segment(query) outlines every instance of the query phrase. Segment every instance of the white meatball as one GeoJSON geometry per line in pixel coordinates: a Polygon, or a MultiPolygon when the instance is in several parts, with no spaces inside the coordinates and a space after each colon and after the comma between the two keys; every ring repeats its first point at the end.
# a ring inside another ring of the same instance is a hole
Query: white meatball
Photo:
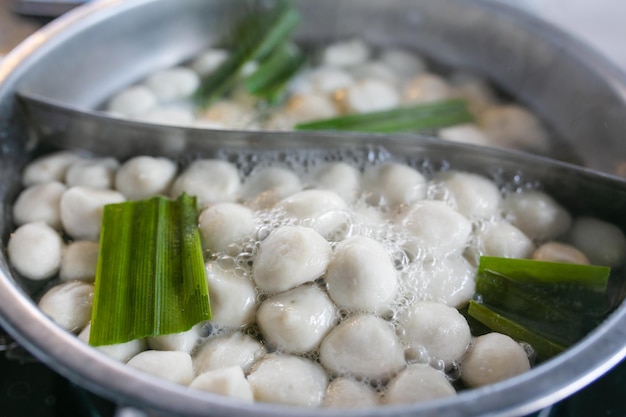
{"type": "Polygon", "coordinates": [[[283,210],[287,216],[300,220],[300,224],[310,226],[327,239],[334,235],[340,230],[345,228],[347,204],[339,195],[332,191],[312,189],[298,192],[287,197],[276,204],[277,208],[283,210]]]}
{"type": "Polygon", "coordinates": [[[415,364],[410,366],[398,374],[389,384],[382,401],[387,404],[412,404],[456,395],[456,391],[443,372],[436,370],[425,364],[415,364]]]}
{"type": "Polygon", "coordinates": [[[58,182],[63,182],[68,168],[71,164],[81,159],[81,156],[72,151],[61,151],[40,157],[34,160],[27,165],[22,175],[22,184],[27,187],[36,184],[46,183],[55,181],[58,182]]]}
{"type": "Polygon", "coordinates": [[[241,193],[243,198],[247,200],[247,203],[253,207],[264,208],[270,208],[280,200],[301,190],[302,184],[299,177],[292,170],[285,168],[274,166],[263,169],[248,176],[243,185],[241,193]]]}
{"type": "Polygon", "coordinates": [[[502,203],[502,207],[506,216],[509,221],[531,239],[543,241],[556,238],[564,234],[571,227],[572,219],[569,213],[549,195],[541,191],[534,190],[530,190],[519,193],[511,193],[505,196],[502,203]]]}
{"type": "Polygon", "coordinates": [[[181,126],[190,125],[194,123],[195,117],[192,109],[184,106],[176,105],[162,105],[154,108],[147,112],[136,117],[134,119],[142,122],[166,125],[181,126]]]}
{"type": "Polygon", "coordinates": [[[389,110],[399,106],[400,104],[400,96],[394,87],[387,82],[376,79],[369,78],[360,80],[346,88],[345,105],[348,111],[356,113],[365,113],[389,110]]]}
{"type": "Polygon", "coordinates": [[[345,88],[351,85],[354,81],[353,77],[346,71],[340,68],[330,67],[318,67],[303,76],[304,81],[309,85],[311,91],[324,94],[329,94],[341,89],[345,88]]]}
{"type": "Polygon", "coordinates": [[[108,189],[112,188],[115,173],[119,166],[119,162],[114,158],[99,158],[97,159],[82,159],[73,163],[69,166],[65,176],[65,182],[68,187],[83,186],[98,189],[108,189]]]}
{"type": "Polygon", "coordinates": [[[244,401],[253,402],[253,396],[252,389],[241,368],[236,366],[226,368],[218,369],[206,372],[198,376],[190,383],[189,387],[195,389],[214,393],[244,401]]]}
{"type": "Polygon", "coordinates": [[[238,275],[235,270],[221,268],[217,262],[208,262],[206,268],[212,316],[211,321],[219,325],[234,328],[239,328],[254,321],[256,310],[256,300],[257,296],[255,287],[248,277],[238,275]]]}
{"type": "Polygon", "coordinates": [[[199,341],[201,328],[204,323],[200,323],[186,331],[175,333],[149,337],[147,339],[148,344],[151,349],[163,351],[180,351],[190,353],[195,347],[199,341]]]}
{"type": "MultiPolygon", "coordinates": [[[[132,357],[147,349],[147,344],[145,339],[135,339],[128,342],[110,345],[95,346],[94,348],[106,355],[114,359],[125,363],[132,357]]],[[[88,344],[89,340],[91,324],[88,324],[80,333],[78,336],[79,339],[88,344]]]]}
{"type": "Polygon", "coordinates": [[[251,367],[251,366],[265,354],[265,350],[262,344],[253,338],[240,332],[209,338],[198,348],[194,355],[194,368],[197,375],[212,370],[233,366],[240,366],[246,373],[251,367]]]}
{"type": "Polygon", "coordinates": [[[361,183],[361,175],[358,169],[344,162],[326,163],[316,172],[312,181],[313,185],[318,188],[335,192],[349,204],[354,203],[360,193],[361,183]]]}
{"type": "Polygon", "coordinates": [[[396,74],[386,63],[379,61],[369,61],[350,68],[352,74],[356,79],[361,80],[369,79],[383,82],[395,88],[397,85],[399,80],[396,74]]]}
{"type": "Polygon", "coordinates": [[[63,242],[57,231],[52,228],[43,222],[26,223],[21,226],[10,235],[7,248],[9,259],[11,264],[20,274],[26,278],[34,280],[41,280],[49,278],[56,274],[60,267],[63,248],[63,242]]]}
{"type": "Polygon", "coordinates": [[[285,107],[285,116],[294,124],[307,122],[319,119],[331,118],[337,116],[338,112],[332,100],[327,96],[320,93],[312,93],[308,94],[296,94],[291,97],[285,107]]]}
{"type": "Polygon", "coordinates": [[[241,103],[230,100],[219,100],[211,105],[206,111],[199,116],[202,119],[204,127],[208,121],[213,126],[208,126],[206,127],[219,128],[228,128],[232,129],[236,128],[245,129],[252,125],[254,120],[254,113],[252,108],[241,103]]]}
{"type": "Polygon", "coordinates": [[[461,255],[453,255],[434,262],[425,262],[417,272],[416,282],[418,299],[429,301],[433,301],[453,307],[459,308],[467,304],[473,296],[475,289],[475,281],[476,269],[461,255]]]}
{"type": "Polygon", "coordinates": [[[409,204],[426,198],[427,183],[424,177],[421,173],[405,164],[397,163],[386,163],[381,165],[371,167],[366,170],[363,177],[363,191],[368,194],[368,200],[379,205],[393,207],[409,204]]]}
{"type": "Polygon", "coordinates": [[[171,195],[176,198],[184,192],[198,198],[198,205],[202,207],[221,202],[233,202],[236,198],[241,186],[239,174],[235,166],[225,161],[210,159],[204,159],[193,162],[181,175],[179,175],[172,186],[171,195]]]}
{"type": "Polygon", "coordinates": [[[493,106],[488,108],[480,114],[480,125],[495,145],[507,148],[512,148],[530,150],[536,152],[545,152],[548,150],[550,141],[547,133],[539,120],[529,111],[518,105],[512,104],[493,106]]]}
{"type": "Polygon", "coordinates": [[[397,272],[391,258],[382,244],[375,240],[364,236],[355,236],[339,243],[328,266],[325,279],[330,297],[338,306],[349,309],[376,312],[382,311],[389,307],[394,300],[399,286],[397,272]]]}
{"type": "Polygon", "coordinates": [[[323,407],[334,408],[372,408],[379,405],[379,396],[372,388],[361,382],[348,378],[340,378],[333,379],[329,385],[326,392],[323,403],[323,407]]]}
{"type": "Polygon", "coordinates": [[[196,72],[200,77],[206,77],[215,71],[219,66],[223,64],[226,59],[228,59],[229,53],[227,50],[221,49],[212,49],[207,50],[194,58],[190,64],[190,68],[196,72]]]}
{"type": "Polygon", "coordinates": [[[323,366],[332,372],[341,375],[349,375],[357,377],[376,379],[388,377],[403,367],[405,364],[403,347],[390,323],[373,315],[358,315],[347,319],[334,328],[323,341],[320,348],[320,360],[323,366]]]}
{"type": "Polygon", "coordinates": [[[426,69],[426,65],[422,59],[417,55],[405,50],[394,48],[390,49],[385,49],[382,53],[380,59],[383,62],[399,76],[403,78],[408,78],[416,75],[422,72],[426,69]]]}
{"type": "Polygon", "coordinates": [[[218,203],[202,211],[199,217],[199,230],[202,242],[202,247],[211,252],[227,252],[230,246],[239,242],[246,237],[253,235],[256,230],[256,222],[254,212],[246,207],[239,204],[231,203],[218,203]]]}
{"type": "Polygon", "coordinates": [[[118,170],[115,177],[115,188],[131,200],[138,200],[151,197],[155,195],[163,195],[167,193],[177,171],[176,163],[166,158],[143,156],[137,156],[126,161],[118,170]]]}
{"type": "Polygon", "coordinates": [[[408,354],[414,358],[419,359],[421,349],[424,349],[429,357],[440,359],[448,363],[460,359],[465,353],[471,341],[471,334],[469,326],[466,320],[455,308],[434,302],[423,301],[416,303],[401,314],[399,322],[402,336],[409,348],[408,354]]]}
{"type": "Polygon", "coordinates": [[[77,280],[89,282],[93,282],[96,276],[97,264],[99,253],[99,243],[91,241],[75,241],[68,244],[63,253],[61,261],[59,275],[61,280],[68,281],[77,280]]]}
{"type": "Polygon", "coordinates": [[[405,87],[402,99],[403,103],[410,104],[426,103],[439,101],[451,98],[452,96],[452,88],[444,79],[437,75],[430,73],[423,73],[412,79],[405,87]]]}
{"type": "Polygon", "coordinates": [[[536,249],[532,255],[532,259],[553,262],[581,264],[588,265],[590,262],[586,255],[581,251],[570,245],[558,242],[550,241],[552,242],[547,242],[536,249]]]}
{"type": "Polygon", "coordinates": [[[273,292],[281,292],[318,278],[325,272],[330,260],[331,250],[329,243],[318,233],[314,229],[298,226],[285,226],[274,231],[263,241],[262,241],[252,267],[252,275],[255,282],[262,291],[273,292]]]}
{"type": "Polygon", "coordinates": [[[402,217],[401,226],[412,235],[405,248],[414,254],[423,251],[439,256],[454,253],[461,253],[467,245],[472,231],[472,226],[468,219],[442,201],[423,200],[410,207],[408,212],[402,217]]]}
{"type": "Polygon", "coordinates": [[[498,188],[494,182],[482,176],[470,173],[454,171],[440,173],[436,178],[434,182],[436,189],[436,199],[445,201],[462,214],[471,220],[477,218],[488,218],[496,215],[500,207],[502,197],[498,188]]]}
{"type": "Polygon", "coordinates": [[[531,240],[521,231],[509,223],[502,221],[487,226],[485,230],[480,232],[478,236],[479,244],[480,255],[509,258],[519,258],[523,259],[530,258],[535,249],[535,247],[531,240]]]}
{"type": "Polygon", "coordinates": [[[41,221],[56,229],[61,229],[60,206],[61,195],[66,191],[66,186],[59,182],[53,181],[54,182],[43,183],[30,186],[21,192],[13,206],[13,220],[19,226],[28,223],[41,221]]]}
{"type": "Polygon", "coordinates": [[[248,377],[256,401],[307,407],[315,407],[320,406],[328,384],[328,378],[323,369],[317,363],[297,356],[273,354],[268,356],[257,364],[248,377]]]}
{"type": "Polygon", "coordinates": [[[463,124],[444,128],[439,130],[438,136],[442,139],[454,142],[461,143],[484,146],[490,146],[491,143],[488,137],[474,124],[463,124]]]}
{"type": "Polygon", "coordinates": [[[281,351],[288,353],[306,353],[318,347],[321,341],[335,324],[338,317],[336,308],[324,291],[315,286],[302,286],[292,290],[278,294],[264,301],[259,307],[257,314],[257,323],[267,343],[281,351]]]}
{"type": "Polygon", "coordinates": [[[174,351],[161,351],[149,350],[140,353],[130,359],[127,364],[134,368],[171,382],[183,385],[187,385],[192,381],[194,376],[192,362],[190,355],[186,352],[174,351]]]}
{"type": "Polygon", "coordinates": [[[523,347],[508,336],[498,333],[490,333],[474,339],[471,349],[461,364],[461,376],[464,383],[470,387],[478,387],[498,382],[512,377],[527,371],[531,368],[528,357],[523,347]]]}
{"type": "Polygon", "coordinates": [[[56,323],[70,332],[78,332],[84,328],[89,322],[91,317],[94,288],[91,284],[77,281],[73,281],[54,286],[43,295],[38,304],[42,312],[47,315],[56,323]]]}
{"type": "Polygon", "coordinates": [[[100,232],[104,205],[124,202],[125,198],[122,194],[115,191],[94,189],[86,187],[72,187],[65,192],[60,200],[61,218],[64,229],[68,235],[75,239],[88,240],[98,240],[100,232]]]}
{"type": "Polygon", "coordinates": [[[107,107],[107,111],[114,114],[132,118],[147,112],[157,106],[158,100],[155,94],[148,87],[141,85],[132,86],[116,94],[109,102],[107,107]]]}
{"type": "Polygon", "coordinates": [[[347,67],[360,64],[368,60],[371,52],[367,44],[363,41],[359,39],[353,39],[334,43],[326,47],[322,54],[322,60],[325,65],[333,67],[347,67]]]}
{"type": "Polygon", "coordinates": [[[614,268],[624,265],[626,258],[626,238],[623,233],[617,226],[602,220],[590,217],[579,217],[574,222],[568,236],[568,241],[575,247],[581,250],[589,259],[592,264],[608,266],[614,268]]]}
{"type": "Polygon", "coordinates": [[[144,82],[145,86],[149,88],[155,95],[160,102],[165,102],[183,99],[190,97],[200,85],[200,78],[194,71],[188,68],[180,67],[167,68],[169,69],[160,70],[150,75],[144,82]]]}

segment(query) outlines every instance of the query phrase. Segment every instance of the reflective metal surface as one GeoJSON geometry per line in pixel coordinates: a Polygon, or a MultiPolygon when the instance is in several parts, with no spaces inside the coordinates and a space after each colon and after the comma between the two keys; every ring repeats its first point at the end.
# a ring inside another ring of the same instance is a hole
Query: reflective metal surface
{"type": "MultiPolygon", "coordinates": [[[[626,147],[620,146],[626,126],[626,86],[619,72],[576,43],[536,21],[506,7],[479,0],[390,0],[382,2],[372,0],[312,1],[298,1],[305,19],[299,35],[302,39],[320,40],[359,34],[380,44],[412,45],[447,64],[458,65],[484,73],[536,110],[561,137],[569,140],[589,166],[610,172],[626,158],[626,147]]],[[[37,144],[13,96],[17,89],[77,108],[97,108],[111,91],[135,81],[155,68],[170,66],[193,55],[210,42],[223,14],[235,13],[233,2],[204,0],[142,0],[134,1],[108,0],[75,10],[31,37],[0,64],[0,186],[2,231],[5,243],[11,225],[9,209],[19,186],[19,171],[37,144]]],[[[122,404],[133,405],[157,414],[226,416],[521,416],[542,408],[574,392],[600,376],[626,355],[626,306],[621,306],[605,323],[572,349],[523,375],[492,386],[463,392],[458,397],[430,403],[350,411],[296,409],[266,404],[241,404],[216,395],[200,393],[136,372],[101,355],[49,321],[30,300],[37,287],[14,277],[3,255],[0,259],[0,323],[23,345],[43,361],[78,384],[122,404]]],[[[272,153],[272,149],[309,149],[324,153],[344,147],[375,153],[382,146],[397,157],[414,161],[427,158],[434,164],[446,161],[456,168],[512,179],[522,171],[525,180],[540,179],[562,202],[583,212],[590,210],[625,227],[626,185],[617,178],[521,154],[473,148],[409,136],[389,138],[359,134],[335,135],[306,133],[295,138],[272,133],[234,132],[211,132],[170,128],[166,141],[146,135],[151,127],[138,127],[135,136],[144,143],[138,148],[129,144],[128,150],[107,139],[107,131],[97,130],[82,136],[60,117],[39,134],[74,133],[66,137],[82,146],[101,146],[100,152],[118,151],[163,154],[197,152],[207,155],[237,150],[272,153]]]]}

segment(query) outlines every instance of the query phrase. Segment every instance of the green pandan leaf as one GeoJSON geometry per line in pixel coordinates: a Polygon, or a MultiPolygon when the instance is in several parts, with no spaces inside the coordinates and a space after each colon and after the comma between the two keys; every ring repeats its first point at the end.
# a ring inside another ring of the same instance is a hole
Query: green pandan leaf
{"type": "Polygon", "coordinates": [[[198,211],[196,198],[184,194],[175,201],[160,197],[105,206],[103,216],[90,337],[89,343],[95,346],[121,343],[140,338],[180,332],[190,329],[196,323],[210,319],[211,315],[201,242],[197,226],[198,211]]]}

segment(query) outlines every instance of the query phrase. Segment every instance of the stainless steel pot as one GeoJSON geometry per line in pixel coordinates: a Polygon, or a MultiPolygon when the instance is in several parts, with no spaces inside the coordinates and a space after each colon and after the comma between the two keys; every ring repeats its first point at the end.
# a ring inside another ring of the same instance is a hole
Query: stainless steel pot
{"type": "MultiPolygon", "coordinates": [[[[413,47],[447,65],[460,66],[484,74],[539,113],[560,136],[567,139],[588,166],[611,173],[626,157],[626,148],[620,144],[626,127],[626,83],[621,74],[585,47],[539,21],[503,5],[485,0],[318,0],[297,2],[305,20],[297,36],[305,40],[318,40],[357,35],[383,45],[392,43],[413,47]]],[[[170,66],[193,55],[211,41],[224,15],[237,12],[237,2],[212,0],[108,0],[80,8],[31,36],[2,62],[0,69],[1,214],[4,243],[11,228],[10,206],[19,188],[19,170],[32,155],[35,143],[26,122],[13,99],[17,89],[77,108],[97,108],[111,92],[136,80],[156,68],[170,66]]],[[[156,414],[231,416],[272,416],[512,416],[528,414],[569,395],[599,377],[626,355],[626,306],[622,306],[598,329],[565,353],[523,375],[489,387],[467,391],[452,399],[430,403],[358,411],[302,410],[264,404],[240,404],[219,396],[191,391],[139,373],[101,355],[49,321],[32,302],[37,286],[14,277],[3,252],[0,258],[0,324],[37,357],[78,384],[119,403],[140,407],[156,414]]],[[[201,151],[211,153],[224,145],[262,150],[269,146],[281,147],[289,144],[264,134],[238,133],[207,137],[201,151]]],[[[445,159],[446,149],[460,149],[455,146],[421,142],[411,143],[412,138],[398,137],[385,143],[401,155],[428,155],[445,159]]],[[[470,168],[488,169],[501,155],[495,151],[483,160],[474,148],[461,148],[465,156],[456,161],[470,168]]],[[[331,149],[338,145],[324,136],[304,135],[299,145],[331,149]]],[[[379,146],[381,138],[346,135],[344,146],[379,146]]],[[[603,189],[604,182],[584,182],[585,203],[593,204],[595,192],[603,189]]],[[[621,191],[604,214],[617,219],[626,198],[621,191]]],[[[549,181],[555,190],[572,191],[562,174],[549,181]]],[[[514,171],[524,160],[521,154],[509,168],[514,171]]],[[[575,173],[585,179],[584,170],[575,173]]]]}

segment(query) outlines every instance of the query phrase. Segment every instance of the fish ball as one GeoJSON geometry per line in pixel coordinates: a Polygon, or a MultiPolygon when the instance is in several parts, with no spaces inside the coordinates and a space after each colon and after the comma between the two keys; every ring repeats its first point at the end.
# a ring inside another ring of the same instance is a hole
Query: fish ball
{"type": "MultiPolygon", "coordinates": [[[[109,345],[93,346],[97,350],[110,357],[121,362],[126,363],[129,359],[146,350],[147,348],[147,344],[145,339],[135,339],[130,341],[122,343],[109,345]]],[[[77,337],[88,345],[91,327],[91,324],[88,324],[80,333],[77,337]]]]}
{"type": "Polygon", "coordinates": [[[404,351],[402,345],[398,339],[392,325],[388,322],[373,315],[359,315],[348,318],[332,330],[322,342],[320,349],[320,361],[325,368],[340,375],[350,375],[363,378],[378,379],[388,377],[405,366],[404,351]]]}
{"type": "Polygon", "coordinates": [[[408,104],[429,103],[444,100],[452,97],[453,94],[451,86],[440,76],[430,73],[423,73],[418,75],[414,78],[405,86],[402,99],[403,103],[408,104]]]}
{"type": "Polygon", "coordinates": [[[190,68],[196,72],[201,77],[206,77],[215,71],[219,66],[223,64],[226,59],[228,59],[229,53],[228,51],[223,49],[211,48],[194,58],[190,64],[190,68]]]}
{"type": "Polygon", "coordinates": [[[82,159],[80,155],[70,151],[61,151],[37,158],[28,164],[24,170],[22,176],[22,184],[27,187],[36,184],[52,182],[64,182],[67,170],[71,164],[82,159]]]}
{"type": "Polygon", "coordinates": [[[531,240],[521,231],[509,223],[505,222],[498,222],[487,226],[486,230],[479,233],[479,239],[480,251],[482,255],[507,258],[518,258],[523,259],[530,258],[535,249],[535,247],[531,240]]]}
{"type": "Polygon", "coordinates": [[[386,163],[384,164],[372,167],[366,170],[363,177],[363,191],[368,194],[368,198],[372,203],[384,206],[395,207],[410,204],[426,198],[427,184],[426,180],[421,173],[405,164],[397,163],[386,163]]]}
{"type": "Polygon", "coordinates": [[[64,281],[81,280],[79,281],[93,282],[96,276],[97,264],[99,253],[99,243],[92,241],[75,241],[68,244],[63,253],[60,266],[59,277],[64,281]]]}
{"type": "Polygon", "coordinates": [[[414,364],[399,373],[389,384],[383,398],[383,402],[387,404],[412,404],[456,395],[456,391],[443,372],[439,371],[424,364],[414,364]]]}
{"type": "Polygon", "coordinates": [[[523,347],[510,337],[499,333],[488,333],[488,334],[475,338],[471,348],[461,365],[461,377],[464,383],[470,387],[478,387],[498,382],[512,377],[527,371],[531,368],[528,357],[523,347]]]}
{"type": "Polygon", "coordinates": [[[441,359],[447,363],[460,359],[466,352],[471,340],[471,334],[469,326],[465,318],[454,308],[435,302],[424,301],[416,303],[401,315],[399,325],[403,331],[402,335],[409,348],[409,354],[414,358],[419,357],[416,353],[424,348],[431,358],[441,359]]]}
{"type": "Polygon", "coordinates": [[[297,94],[292,96],[287,103],[285,107],[285,116],[294,124],[307,122],[313,120],[330,118],[336,116],[338,112],[332,100],[327,96],[320,93],[311,93],[309,94],[297,94]]]}
{"type": "Polygon", "coordinates": [[[194,355],[194,368],[197,375],[201,374],[208,371],[233,366],[239,366],[246,372],[250,369],[255,362],[265,354],[265,350],[262,344],[253,338],[240,332],[239,332],[212,337],[206,340],[196,351],[194,355]]]}
{"type": "Polygon", "coordinates": [[[526,109],[518,105],[512,104],[492,106],[480,113],[480,125],[490,139],[493,144],[499,146],[506,148],[522,149],[537,152],[548,152],[550,142],[548,134],[538,118],[526,109]]]}
{"type": "Polygon", "coordinates": [[[355,236],[339,243],[328,266],[325,279],[330,297],[338,306],[349,309],[365,311],[378,312],[390,306],[395,298],[399,284],[396,270],[391,258],[382,244],[375,240],[364,236],[355,236]]]}
{"type": "Polygon", "coordinates": [[[43,295],[38,304],[42,312],[47,315],[56,323],[68,331],[73,333],[81,331],[89,322],[91,317],[94,289],[93,285],[86,283],[77,281],[73,281],[54,286],[43,295]]]}
{"type": "Polygon", "coordinates": [[[340,377],[333,380],[328,387],[323,402],[323,407],[334,408],[369,408],[379,406],[379,396],[374,390],[365,384],[357,381],[353,379],[340,377]]]}
{"type": "Polygon", "coordinates": [[[257,321],[262,334],[268,343],[279,350],[288,353],[306,353],[318,347],[321,341],[337,321],[337,310],[324,291],[315,286],[302,286],[274,296],[264,301],[259,307],[257,314],[257,321]]]}
{"type": "Polygon", "coordinates": [[[208,262],[206,266],[207,278],[212,316],[212,323],[232,328],[239,328],[254,321],[257,306],[256,303],[257,294],[254,285],[248,277],[237,275],[235,270],[221,268],[217,262],[208,262]]]}
{"type": "Polygon", "coordinates": [[[335,162],[323,165],[315,174],[311,184],[317,188],[334,192],[341,197],[348,203],[354,203],[359,194],[361,186],[361,175],[358,169],[344,162],[335,162]]]}
{"type": "Polygon", "coordinates": [[[183,99],[190,97],[196,90],[200,84],[200,78],[194,71],[188,68],[180,67],[173,67],[166,69],[157,71],[147,77],[144,83],[155,95],[160,102],[165,102],[183,99]]]}
{"type": "Polygon", "coordinates": [[[418,295],[421,300],[433,301],[457,308],[465,306],[473,296],[475,289],[475,281],[476,269],[461,255],[453,255],[441,259],[441,261],[427,262],[422,265],[417,282],[419,287],[418,291],[418,295]]]}
{"type": "Polygon", "coordinates": [[[26,223],[21,226],[11,234],[7,245],[8,256],[11,264],[20,274],[26,278],[34,280],[41,280],[49,278],[53,276],[58,272],[61,262],[63,247],[63,242],[57,231],[52,228],[43,222],[26,223]]]}
{"type": "Polygon", "coordinates": [[[502,202],[502,207],[506,216],[509,221],[531,239],[543,241],[553,239],[562,235],[570,228],[572,221],[570,214],[550,196],[544,192],[535,190],[530,190],[519,193],[511,193],[505,196],[502,202]]]}
{"type": "Polygon", "coordinates": [[[368,78],[357,81],[345,89],[345,106],[349,112],[360,113],[365,113],[388,110],[399,106],[400,102],[400,96],[394,87],[387,82],[382,81],[378,79],[368,78]]]}
{"type": "Polygon", "coordinates": [[[388,67],[394,71],[398,76],[406,79],[425,71],[426,65],[422,59],[415,54],[405,50],[396,48],[389,49],[385,49],[382,53],[380,58],[381,62],[385,63],[388,67]]]}
{"type": "Polygon", "coordinates": [[[173,351],[164,351],[148,350],[138,354],[130,359],[127,364],[136,369],[177,384],[188,385],[193,380],[194,376],[191,357],[187,352],[173,351]]]}
{"type": "Polygon", "coordinates": [[[379,61],[369,61],[350,68],[352,74],[356,79],[361,80],[369,79],[383,82],[391,86],[395,87],[399,81],[394,71],[383,62],[379,61]]]}
{"type": "Polygon", "coordinates": [[[132,86],[116,94],[109,102],[107,108],[108,112],[130,118],[136,117],[147,112],[157,106],[158,101],[157,97],[153,91],[147,87],[142,85],[138,85],[136,86],[132,86]]]}
{"type": "Polygon", "coordinates": [[[238,170],[235,166],[225,161],[213,159],[202,159],[194,162],[181,174],[176,179],[171,190],[171,195],[176,198],[184,192],[190,195],[197,197],[199,207],[205,207],[212,204],[223,202],[233,202],[236,198],[241,186],[238,170]]]}
{"type": "Polygon", "coordinates": [[[245,129],[250,127],[254,121],[254,112],[252,108],[242,103],[231,100],[219,100],[211,105],[200,117],[204,126],[211,128],[238,128],[245,129]]]}
{"type": "Polygon", "coordinates": [[[244,238],[253,235],[256,230],[256,222],[254,212],[246,207],[239,204],[231,203],[218,203],[202,211],[199,217],[199,230],[203,248],[211,252],[227,252],[230,246],[240,241],[244,238]]]}
{"type": "Polygon", "coordinates": [[[254,207],[265,208],[271,207],[280,200],[301,190],[302,184],[299,177],[290,169],[275,166],[269,167],[253,173],[247,178],[243,185],[241,193],[246,200],[251,200],[250,205],[254,207]]]}
{"type": "Polygon", "coordinates": [[[33,185],[27,188],[20,193],[13,206],[13,221],[19,226],[28,223],[41,221],[56,229],[61,229],[60,204],[61,196],[67,189],[65,185],[54,180],[53,182],[43,183],[33,185]]]}
{"type": "Polygon", "coordinates": [[[315,407],[321,405],[328,383],[327,375],[318,364],[310,360],[299,357],[288,355],[273,354],[268,356],[256,365],[248,377],[256,401],[308,407],[315,407]]]}
{"type": "Polygon", "coordinates": [[[574,222],[568,235],[568,241],[575,247],[582,251],[588,258],[592,264],[607,266],[614,268],[624,265],[626,258],[626,238],[620,228],[615,225],[599,219],[591,217],[579,217],[574,222]]]}
{"type": "Polygon", "coordinates": [[[230,367],[208,371],[199,375],[190,383],[189,387],[195,389],[214,393],[244,401],[253,402],[253,397],[252,388],[245,376],[242,369],[237,366],[230,367]]]}
{"type": "Polygon", "coordinates": [[[441,139],[459,143],[484,146],[490,146],[491,144],[488,137],[476,126],[472,124],[463,124],[440,129],[438,134],[441,139]]]}
{"type": "Polygon", "coordinates": [[[65,182],[68,187],[83,186],[98,189],[109,189],[113,187],[114,177],[116,171],[119,167],[119,162],[114,158],[100,158],[96,159],[82,159],[73,163],[69,166],[65,176],[65,182]]]}
{"type": "Polygon", "coordinates": [[[322,54],[322,61],[324,65],[343,68],[360,64],[366,62],[369,58],[371,52],[367,44],[363,41],[359,39],[349,39],[351,40],[342,41],[334,43],[326,47],[322,54]]]}
{"type": "Polygon", "coordinates": [[[155,195],[166,194],[176,174],[177,170],[176,164],[172,161],[166,158],[145,156],[138,156],[130,159],[123,164],[116,173],[115,180],[115,188],[130,200],[138,200],[151,197],[155,195]]]}
{"type": "Polygon", "coordinates": [[[252,275],[255,282],[262,291],[275,292],[281,292],[318,278],[325,272],[331,258],[331,249],[329,243],[319,233],[312,229],[300,226],[286,226],[275,230],[261,243],[252,268],[252,275]]]}
{"type": "Polygon", "coordinates": [[[532,255],[532,259],[544,261],[555,262],[581,264],[588,265],[590,262],[586,255],[574,247],[570,245],[558,242],[547,242],[536,249],[532,255]]]}
{"type": "Polygon", "coordinates": [[[200,330],[204,323],[199,323],[199,324],[186,331],[150,337],[147,338],[148,345],[151,349],[163,351],[178,351],[190,353],[195,347],[200,337],[200,330]]]}
{"type": "Polygon", "coordinates": [[[102,190],[85,187],[77,186],[68,189],[62,196],[60,203],[61,218],[64,229],[68,235],[75,239],[97,241],[100,233],[104,205],[124,202],[126,199],[121,193],[110,190],[102,190]]]}
{"type": "Polygon", "coordinates": [[[410,207],[408,212],[403,217],[401,225],[412,235],[405,248],[416,255],[420,250],[440,256],[452,253],[461,253],[467,245],[472,231],[472,226],[468,219],[442,201],[430,200],[423,200],[410,207]]]}
{"type": "Polygon", "coordinates": [[[445,201],[470,220],[477,218],[489,218],[497,214],[500,207],[501,199],[501,194],[498,188],[494,182],[480,175],[464,172],[454,171],[450,171],[439,174],[436,178],[434,182],[436,188],[435,199],[445,201]]]}
{"type": "Polygon", "coordinates": [[[303,77],[305,81],[309,84],[313,92],[325,94],[329,94],[349,86],[354,82],[354,78],[346,71],[342,69],[334,67],[319,67],[310,72],[303,77]]]}

